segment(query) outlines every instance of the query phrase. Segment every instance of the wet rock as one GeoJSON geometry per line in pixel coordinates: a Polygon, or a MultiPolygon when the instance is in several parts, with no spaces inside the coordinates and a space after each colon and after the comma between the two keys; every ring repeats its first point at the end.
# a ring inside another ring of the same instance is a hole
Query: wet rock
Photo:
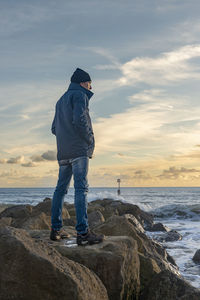
{"type": "Polygon", "coordinates": [[[150,228],[145,230],[152,231],[158,231],[169,232],[170,230],[171,229],[161,223],[156,223],[155,225],[154,223],[152,227],[148,227],[150,228]]]}
{"type": "Polygon", "coordinates": [[[125,235],[130,236],[136,240],[138,245],[138,249],[140,253],[151,255],[154,257],[156,257],[161,260],[162,259],[166,260],[167,258],[166,250],[158,243],[153,241],[145,235],[142,231],[138,230],[133,222],[128,218],[127,219],[127,215],[123,215],[125,216],[114,216],[110,218],[101,225],[95,228],[96,233],[101,233],[107,236],[121,236],[125,235]]]}
{"type": "Polygon", "coordinates": [[[124,216],[113,216],[101,225],[95,228],[96,233],[101,233],[107,236],[122,236],[124,235],[132,237],[137,242],[138,246],[138,252],[140,260],[140,276],[141,288],[145,288],[153,274],[157,274],[159,271],[167,269],[178,274],[178,269],[176,265],[171,262],[174,261],[169,259],[170,257],[162,246],[148,238],[144,233],[136,229],[135,225],[134,225],[124,216]]]}
{"type": "Polygon", "coordinates": [[[126,215],[122,215],[132,224],[133,224],[136,229],[137,230],[143,233],[144,233],[144,229],[140,223],[137,219],[136,217],[131,214],[124,214],[126,215]]]}
{"type": "Polygon", "coordinates": [[[97,226],[101,224],[105,221],[104,217],[100,211],[99,210],[95,210],[97,211],[94,211],[88,214],[88,219],[89,225],[91,228],[97,226]]]}
{"type": "Polygon", "coordinates": [[[177,300],[199,300],[200,298],[200,290],[193,287],[187,282],[181,278],[174,274],[166,270],[155,275],[150,283],[147,287],[143,294],[142,294],[140,299],[143,300],[177,300]]]}
{"type": "Polygon", "coordinates": [[[136,218],[140,223],[143,226],[152,226],[153,222],[153,216],[150,214],[143,211],[136,205],[131,204],[120,201],[116,201],[111,199],[105,199],[101,200],[97,200],[90,202],[90,207],[93,206],[99,205],[105,209],[101,211],[104,216],[106,220],[110,217],[114,215],[118,215],[121,216],[125,214],[131,214],[136,217],[136,218]]]}
{"type": "Polygon", "coordinates": [[[192,258],[195,263],[200,263],[200,249],[198,249],[194,255],[193,258],[192,258]]]}
{"type": "Polygon", "coordinates": [[[108,294],[110,300],[127,299],[138,299],[140,287],[139,273],[140,267],[137,249],[137,243],[132,238],[124,236],[119,236],[117,237],[107,237],[103,243],[84,247],[76,247],[71,248],[61,244],[57,243],[55,247],[62,255],[72,260],[84,265],[96,273],[106,287],[108,294]]]}
{"type": "Polygon", "coordinates": [[[161,271],[161,270],[156,262],[156,260],[152,258],[148,257],[143,254],[139,253],[140,265],[140,274],[141,288],[141,292],[147,287],[152,279],[152,277],[156,274],[160,273],[161,271]]]}
{"type": "Polygon", "coordinates": [[[182,239],[182,238],[181,234],[174,230],[170,230],[169,232],[161,234],[156,234],[158,235],[154,236],[154,240],[155,239],[158,241],[163,243],[164,242],[172,242],[177,241],[182,239]]]}
{"type": "Polygon", "coordinates": [[[11,227],[4,227],[0,226],[0,280],[1,284],[0,295],[0,299],[7,300],[13,299],[14,300],[25,299],[34,300],[42,300],[46,299],[53,300],[61,299],[88,300],[92,300],[96,299],[101,300],[108,300],[106,289],[98,277],[94,273],[84,266],[70,260],[58,253],[53,247],[42,241],[32,239],[25,230],[11,227]]]}

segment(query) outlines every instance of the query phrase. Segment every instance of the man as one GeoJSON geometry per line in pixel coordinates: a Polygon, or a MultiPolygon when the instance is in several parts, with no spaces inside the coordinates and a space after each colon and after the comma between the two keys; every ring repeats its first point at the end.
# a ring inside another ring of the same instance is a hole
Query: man
{"type": "Polygon", "coordinates": [[[92,89],[91,84],[91,79],[88,73],[78,68],[77,68],[71,78],[71,83],[67,91],[57,102],[55,114],[51,129],[53,134],[56,135],[57,145],[57,157],[59,165],[59,175],[57,185],[53,196],[51,212],[51,221],[52,225],[50,237],[51,240],[58,240],[67,237],[61,234],[62,222],[62,210],[65,194],[67,193],[72,175],[74,179],[75,197],[76,222],[77,240],[77,244],[80,245],[92,244],[102,242],[103,236],[98,236],[89,230],[88,226],[87,205],[88,182],[87,178],[89,158],[92,158],[95,143],[91,120],[89,114],[89,101],[93,94],[90,90],[92,89]]]}

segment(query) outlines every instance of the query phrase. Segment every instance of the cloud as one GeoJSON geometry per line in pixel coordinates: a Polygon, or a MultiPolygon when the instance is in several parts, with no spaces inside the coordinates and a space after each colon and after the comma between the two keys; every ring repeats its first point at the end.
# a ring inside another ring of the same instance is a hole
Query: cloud
{"type": "Polygon", "coordinates": [[[7,177],[11,175],[12,174],[8,171],[4,171],[0,173],[0,177],[7,177]]]}
{"type": "Polygon", "coordinates": [[[171,37],[172,35],[174,40],[176,38],[177,41],[180,41],[188,44],[189,43],[199,42],[199,38],[200,26],[199,18],[195,18],[183,20],[182,21],[171,28],[171,37]]]}
{"type": "Polygon", "coordinates": [[[200,57],[200,45],[199,44],[195,45],[189,45],[185,46],[173,51],[169,52],[163,53],[159,56],[155,58],[145,57],[137,57],[125,63],[119,68],[123,75],[119,80],[119,84],[122,86],[129,85],[135,85],[141,83],[145,83],[151,85],[164,85],[177,83],[187,79],[199,79],[200,77],[198,68],[193,65],[188,63],[189,60],[200,57]]]}
{"type": "Polygon", "coordinates": [[[19,164],[24,162],[24,156],[16,156],[18,157],[13,157],[7,160],[7,163],[10,164],[19,164]]]}
{"type": "Polygon", "coordinates": [[[101,70],[119,70],[123,76],[110,80],[105,80],[97,82],[97,92],[101,92],[101,88],[105,91],[113,90],[120,87],[125,86],[136,86],[142,83],[147,84],[151,86],[160,86],[173,85],[184,81],[187,79],[199,80],[200,76],[198,67],[190,62],[193,59],[200,57],[200,44],[190,44],[192,45],[187,45],[168,52],[162,52],[159,56],[155,57],[136,57],[124,63],[120,63],[118,59],[113,56],[108,50],[100,48],[90,47],[88,49],[104,57],[109,60],[109,63],[95,66],[96,69],[101,70]]]}
{"type": "Polygon", "coordinates": [[[163,173],[157,176],[159,178],[163,180],[168,179],[173,179],[171,180],[182,178],[186,177],[185,176],[185,174],[198,173],[200,172],[200,170],[192,168],[191,169],[189,168],[182,167],[178,169],[179,168],[173,167],[169,167],[169,169],[165,170],[163,170],[163,173]]]}
{"type": "Polygon", "coordinates": [[[7,161],[7,159],[0,159],[0,164],[5,164],[7,161]]]}
{"type": "Polygon", "coordinates": [[[122,157],[126,156],[122,153],[117,153],[117,156],[122,157]]]}
{"type": "Polygon", "coordinates": [[[41,162],[46,160],[40,155],[34,155],[29,158],[34,162],[41,162]]]}
{"type": "Polygon", "coordinates": [[[152,179],[152,176],[144,170],[136,170],[133,175],[132,178],[132,179],[139,180],[147,180],[152,179]]]}
{"type": "Polygon", "coordinates": [[[101,154],[115,152],[115,155],[122,152],[124,156],[118,155],[118,159],[128,160],[133,161],[137,159],[143,160],[148,157],[157,157],[173,155],[183,155],[189,151],[194,145],[198,144],[199,139],[200,121],[200,107],[191,105],[190,97],[181,96],[174,94],[168,94],[164,89],[150,89],[136,93],[128,98],[130,103],[131,107],[121,113],[113,114],[105,118],[98,118],[94,124],[94,130],[96,141],[95,154],[101,154]]]}
{"type": "Polygon", "coordinates": [[[35,144],[27,145],[23,145],[15,146],[11,148],[8,148],[7,147],[6,152],[13,155],[20,153],[18,152],[22,152],[25,156],[26,155],[39,152],[44,152],[48,151],[49,147],[49,144],[37,143],[35,144]]]}
{"type": "Polygon", "coordinates": [[[10,34],[16,33],[20,31],[26,31],[26,30],[31,28],[42,22],[47,21],[55,17],[55,13],[52,12],[52,9],[48,8],[45,6],[40,5],[40,6],[28,3],[24,5],[19,3],[19,5],[15,6],[14,4],[13,6],[8,8],[4,7],[1,8],[0,19],[0,23],[2,30],[0,30],[0,35],[6,36],[10,34]]]}
{"type": "Polygon", "coordinates": [[[32,162],[26,162],[28,163],[21,164],[21,166],[26,167],[34,167],[37,165],[32,162]]]}
{"type": "Polygon", "coordinates": [[[50,151],[50,150],[42,154],[42,158],[44,158],[44,159],[49,161],[53,161],[57,160],[56,153],[56,151],[50,151]]]}
{"type": "Polygon", "coordinates": [[[8,178],[11,179],[18,179],[18,178],[21,174],[22,173],[18,170],[10,169],[11,170],[1,172],[0,175],[0,177],[8,179],[8,178]]]}
{"type": "Polygon", "coordinates": [[[57,159],[56,151],[50,150],[49,150],[45,152],[41,155],[35,155],[31,156],[30,160],[31,159],[34,162],[51,161],[56,161],[57,159]]]}

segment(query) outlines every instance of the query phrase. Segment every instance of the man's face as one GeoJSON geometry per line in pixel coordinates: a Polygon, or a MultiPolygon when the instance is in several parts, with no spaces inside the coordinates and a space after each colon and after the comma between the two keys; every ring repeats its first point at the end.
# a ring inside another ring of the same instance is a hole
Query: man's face
{"type": "Polygon", "coordinates": [[[80,85],[86,89],[91,90],[92,89],[91,82],[92,81],[89,81],[85,82],[81,82],[80,85]]]}

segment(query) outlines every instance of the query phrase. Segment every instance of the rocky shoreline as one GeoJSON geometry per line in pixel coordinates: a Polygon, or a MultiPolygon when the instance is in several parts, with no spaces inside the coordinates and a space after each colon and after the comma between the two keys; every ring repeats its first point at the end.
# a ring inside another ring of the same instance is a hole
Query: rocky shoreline
{"type": "Polygon", "coordinates": [[[51,199],[47,198],[36,206],[27,205],[1,206],[0,211],[0,281],[1,285],[0,292],[0,299],[7,300],[11,299],[18,300],[22,299],[53,300],[61,299],[78,300],[102,300],[106,299],[113,300],[123,299],[138,300],[200,300],[200,290],[193,287],[180,276],[176,263],[159,242],[161,241],[182,239],[179,234],[160,224],[154,224],[153,216],[143,211],[136,205],[110,199],[96,200],[88,203],[88,215],[90,227],[97,233],[105,234],[106,238],[102,244],[83,247],[76,246],[75,241],[76,232],[74,228],[75,222],[75,210],[73,204],[64,203],[63,214],[64,230],[69,234],[70,238],[59,242],[52,242],[49,238],[51,207],[51,199]],[[157,241],[151,239],[146,235],[146,231],[161,231],[160,236],[157,241]]]}

